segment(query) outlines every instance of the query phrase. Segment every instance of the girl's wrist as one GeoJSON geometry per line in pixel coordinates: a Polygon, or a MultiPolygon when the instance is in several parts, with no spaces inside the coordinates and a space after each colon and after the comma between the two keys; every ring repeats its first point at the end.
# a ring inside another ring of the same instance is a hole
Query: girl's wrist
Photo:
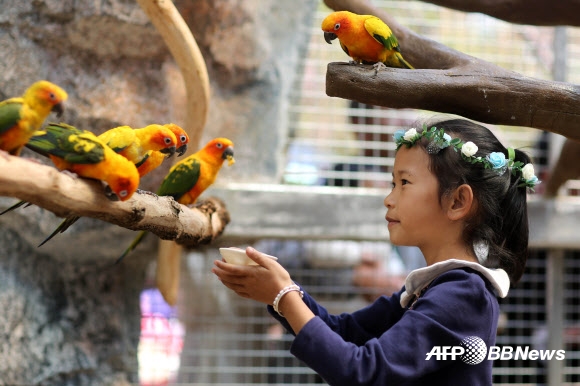
{"type": "Polygon", "coordinates": [[[284,300],[290,297],[298,295],[301,299],[303,296],[303,292],[297,284],[292,284],[287,286],[280,290],[274,299],[272,305],[274,309],[280,316],[284,317],[284,313],[281,308],[283,303],[288,303],[284,301],[284,300]]]}

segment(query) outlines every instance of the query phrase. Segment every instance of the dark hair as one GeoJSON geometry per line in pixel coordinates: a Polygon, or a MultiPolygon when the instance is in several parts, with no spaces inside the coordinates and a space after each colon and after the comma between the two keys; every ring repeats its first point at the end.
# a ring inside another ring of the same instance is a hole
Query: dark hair
{"type": "MultiPolygon", "coordinates": [[[[464,240],[467,245],[473,246],[475,242],[484,242],[488,247],[488,256],[483,265],[489,268],[501,268],[505,270],[513,284],[517,283],[523,274],[528,255],[528,244],[529,232],[526,200],[527,196],[526,188],[519,186],[521,174],[514,175],[508,170],[502,176],[490,169],[485,169],[481,163],[472,164],[462,159],[461,154],[450,146],[435,154],[430,154],[430,170],[435,174],[439,184],[439,197],[441,198],[463,184],[468,184],[472,189],[475,198],[476,210],[473,216],[467,220],[467,225],[464,232],[464,240]]],[[[485,127],[465,119],[451,119],[425,125],[427,128],[436,127],[443,130],[453,138],[460,138],[463,142],[471,141],[479,147],[475,155],[484,157],[493,152],[503,152],[508,158],[508,151],[490,130],[485,127]]],[[[531,159],[523,152],[515,149],[515,160],[527,164],[531,159]]],[[[428,141],[425,137],[418,144],[426,149],[428,141]]]]}

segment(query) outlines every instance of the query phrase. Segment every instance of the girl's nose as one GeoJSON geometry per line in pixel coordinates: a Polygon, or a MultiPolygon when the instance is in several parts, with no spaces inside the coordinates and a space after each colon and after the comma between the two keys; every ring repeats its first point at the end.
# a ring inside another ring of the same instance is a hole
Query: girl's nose
{"type": "Polygon", "coordinates": [[[385,197],[384,202],[384,206],[388,208],[392,207],[393,205],[393,201],[392,192],[385,197]]]}

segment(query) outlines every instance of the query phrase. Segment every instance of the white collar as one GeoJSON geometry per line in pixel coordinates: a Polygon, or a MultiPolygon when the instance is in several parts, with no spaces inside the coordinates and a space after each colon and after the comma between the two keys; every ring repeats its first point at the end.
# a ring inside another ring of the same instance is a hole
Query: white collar
{"type": "Polygon", "coordinates": [[[506,272],[502,269],[492,269],[484,267],[478,263],[454,259],[449,259],[432,265],[414,270],[407,276],[405,283],[405,292],[401,293],[400,304],[404,309],[412,299],[419,296],[421,291],[430,283],[441,274],[450,270],[457,268],[467,267],[479,272],[491,283],[495,290],[497,296],[502,298],[506,297],[510,286],[510,281],[506,272]]]}

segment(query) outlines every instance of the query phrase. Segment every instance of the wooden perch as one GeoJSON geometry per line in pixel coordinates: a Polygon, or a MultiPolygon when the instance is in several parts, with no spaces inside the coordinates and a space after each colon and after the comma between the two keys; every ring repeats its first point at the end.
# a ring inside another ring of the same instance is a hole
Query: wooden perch
{"type": "Polygon", "coordinates": [[[189,208],[178,203],[170,197],[161,197],[147,193],[135,193],[132,198],[124,202],[110,200],[105,196],[102,182],[81,178],[75,178],[56,169],[30,160],[0,153],[0,195],[18,198],[33,203],[62,217],[73,215],[96,218],[133,230],[148,230],[163,239],[172,239],[184,246],[191,247],[209,243],[222,234],[229,221],[229,214],[223,202],[216,198],[211,198],[194,208],[189,208]]]}
{"type": "Polygon", "coordinates": [[[461,115],[484,123],[531,127],[563,135],[574,140],[580,140],[580,87],[572,84],[534,79],[509,71],[483,60],[472,57],[421,36],[402,26],[387,13],[374,7],[364,0],[325,0],[328,6],[336,10],[344,9],[361,14],[373,14],[384,20],[391,28],[399,40],[403,55],[418,70],[392,69],[383,69],[377,72],[369,66],[332,63],[328,65],[326,91],[329,96],[339,97],[370,104],[396,108],[414,108],[461,115]]]}
{"type": "Polygon", "coordinates": [[[466,12],[480,12],[511,23],[526,24],[541,26],[554,26],[559,25],[580,26],[580,1],[576,0],[560,0],[556,1],[540,0],[472,0],[468,1],[462,0],[423,0],[423,1],[441,6],[466,12]]]}

